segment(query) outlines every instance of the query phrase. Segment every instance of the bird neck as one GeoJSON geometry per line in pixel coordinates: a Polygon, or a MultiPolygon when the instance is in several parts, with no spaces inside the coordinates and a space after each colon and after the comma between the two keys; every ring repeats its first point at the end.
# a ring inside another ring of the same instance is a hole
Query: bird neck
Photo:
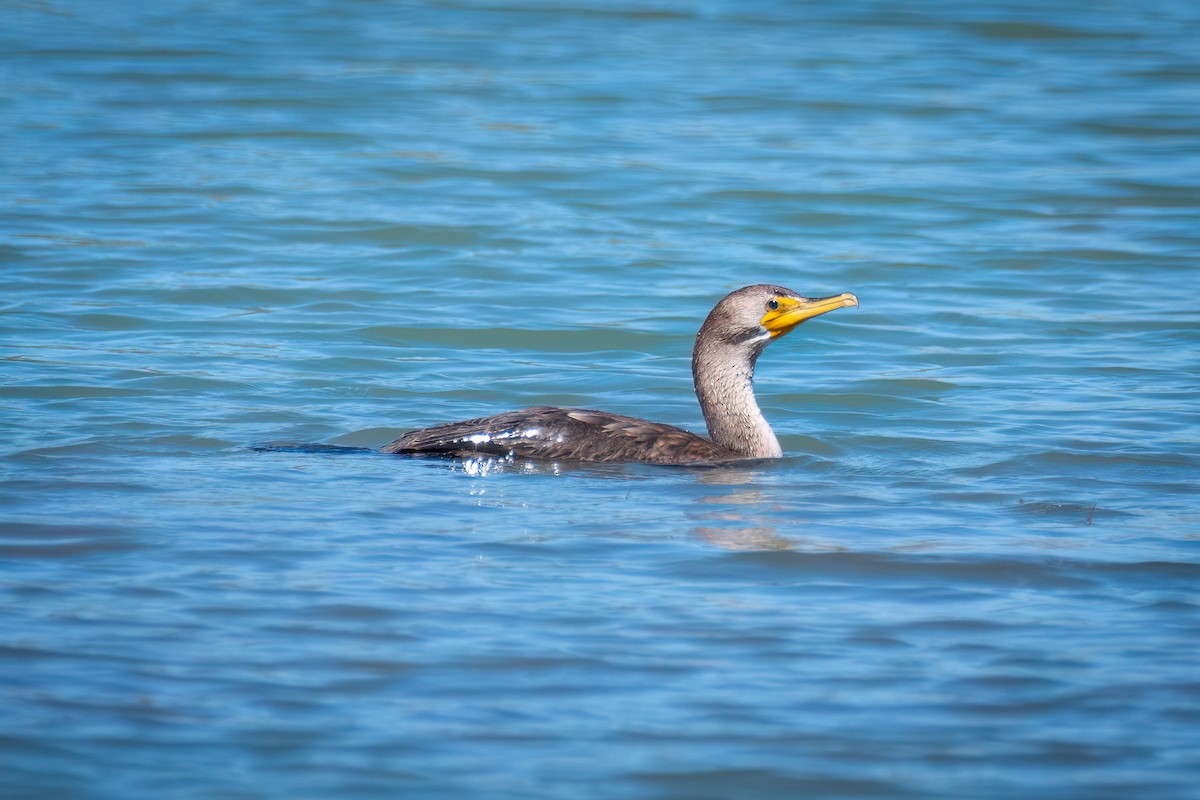
{"type": "Polygon", "coordinates": [[[765,339],[759,347],[751,348],[710,341],[698,341],[693,354],[693,374],[696,392],[712,440],[716,444],[749,458],[770,458],[782,456],[782,451],[776,436],[761,412],[753,392],[754,369],[758,356],[766,343],[765,339]]]}

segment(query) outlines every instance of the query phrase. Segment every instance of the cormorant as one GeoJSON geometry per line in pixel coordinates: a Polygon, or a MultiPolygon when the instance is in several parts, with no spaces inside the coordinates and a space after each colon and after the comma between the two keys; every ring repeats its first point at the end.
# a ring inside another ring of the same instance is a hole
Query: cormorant
{"type": "Polygon", "coordinates": [[[782,286],[761,284],[744,287],[725,296],[712,310],[698,332],[693,352],[692,367],[695,390],[711,437],[707,439],[674,426],[601,411],[541,406],[412,431],[381,448],[384,453],[468,458],[486,456],[597,462],[638,462],[662,464],[691,464],[780,457],[782,453],[778,440],[760,410],[753,392],[754,364],[767,345],[809,319],[840,308],[859,305],[856,295],[848,293],[812,300],[782,286]]]}

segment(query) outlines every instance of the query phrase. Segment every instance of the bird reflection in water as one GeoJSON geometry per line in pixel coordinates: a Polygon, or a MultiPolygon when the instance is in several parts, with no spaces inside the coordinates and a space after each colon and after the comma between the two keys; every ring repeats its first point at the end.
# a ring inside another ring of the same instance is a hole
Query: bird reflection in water
{"type": "Polygon", "coordinates": [[[700,481],[706,484],[735,487],[725,493],[706,495],[698,501],[702,508],[693,513],[699,520],[714,523],[696,526],[690,530],[692,535],[722,549],[734,551],[772,551],[787,550],[807,552],[841,552],[847,550],[844,546],[802,535],[804,519],[794,506],[780,504],[776,495],[755,487],[761,485],[763,475],[757,471],[729,466],[697,473],[700,481]],[[773,525],[761,523],[775,514],[784,514],[789,522],[782,533],[773,525]]]}

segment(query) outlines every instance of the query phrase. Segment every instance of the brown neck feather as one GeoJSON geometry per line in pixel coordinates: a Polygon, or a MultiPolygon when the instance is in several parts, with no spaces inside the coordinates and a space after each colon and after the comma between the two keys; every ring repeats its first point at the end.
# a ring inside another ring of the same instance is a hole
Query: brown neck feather
{"type": "Polygon", "coordinates": [[[747,458],[772,458],[783,455],[778,440],[760,410],[753,392],[753,380],[756,361],[769,339],[763,339],[731,343],[715,336],[706,323],[698,335],[693,355],[693,376],[697,395],[711,438],[717,444],[747,458]]]}

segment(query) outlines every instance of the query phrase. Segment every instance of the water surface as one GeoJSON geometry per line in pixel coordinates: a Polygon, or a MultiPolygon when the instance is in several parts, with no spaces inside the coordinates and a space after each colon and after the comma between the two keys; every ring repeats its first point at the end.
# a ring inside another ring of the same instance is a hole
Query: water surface
{"type": "Polygon", "coordinates": [[[7,3],[0,60],[0,287],[0,605],[0,793],[10,797],[1187,798],[1200,782],[1198,331],[1195,276],[1200,237],[1200,12],[1180,0],[1109,4],[532,2],[310,3],[7,3]],[[703,430],[688,374],[692,336],[713,302],[750,282],[776,282],[815,296],[853,290],[863,307],[823,316],[773,346],[759,363],[758,396],[787,453],[779,461],[716,469],[436,462],[357,452],[257,452],[252,445],[280,440],[375,448],[412,427],[540,403],[597,407],[703,430]]]}

